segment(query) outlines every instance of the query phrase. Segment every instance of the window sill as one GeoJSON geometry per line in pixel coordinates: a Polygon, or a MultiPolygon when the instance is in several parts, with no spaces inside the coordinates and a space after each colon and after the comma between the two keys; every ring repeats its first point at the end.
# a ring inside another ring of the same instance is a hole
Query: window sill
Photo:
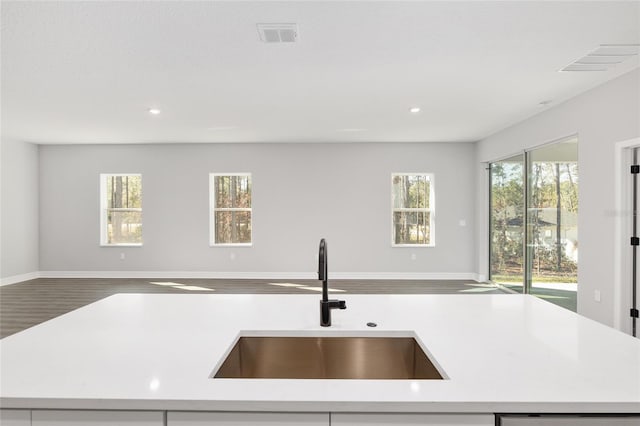
{"type": "Polygon", "coordinates": [[[436,244],[391,244],[392,248],[434,248],[436,244]]]}
{"type": "Polygon", "coordinates": [[[227,244],[210,244],[210,247],[213,248],[235,247],[252,247],[253,244],[251,243],[231,243],[227,244]]]}
{"type": "Polygon", "coordinates": [[[144,245],[140,243],[141,244],[100,244],[100,247],[141,247],[144,245]]]}

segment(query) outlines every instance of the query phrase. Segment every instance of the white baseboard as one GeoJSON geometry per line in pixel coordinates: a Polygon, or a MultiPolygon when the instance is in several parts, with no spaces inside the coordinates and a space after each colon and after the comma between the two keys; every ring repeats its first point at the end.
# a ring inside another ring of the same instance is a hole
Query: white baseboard
{"type": "Polygon", "coordinates": [[[317,279],[317,273],[296,272],[227,272],[205,271],[41,271],[40,273],[42,278],[143,278],[166,279],[182,278],[199,279],[317,279]]]}
{"type": "Polygon", "coordinates": [[[477,281],[477,274],[473,273],[419,273],[397,272],[337,272],[333,273],[329,272],[329,279],[348,279],[371,280],[379,279],[386,280],[472,280],[477,281]]]}
{"type": "Polygon", "coordinates": [[[23,274],[2,278],[0,280],[0,286],[4,286],[21,282],[36,279],[41,277],[40,272],[32,272],[23,274]]]}
{"type": "MultiPolygon", "coordinates": [[[[171,279],[180,278],[203,279],[299,279],[313,280],[317,278],[317,273],[313,272],[226,272],[204,271],[39,271],[4,278],[0,279],[0,286],[8,285],[39,278],[138,278],[171,279]]],[[[470,280],[480,282],[487,281],[485,276],[475,273],[418,273],[396,272],[329,272],[329,279],[388,280],[470,280]]]]}
{"type": "MultiPolygon", "coordinates": [[[[40,271],[39,276],[45,278],[143,278],[166,279],[183,278],[202,279],[317,279],[317,273],[313,272],[226,272],[204,271],[40,271]]],[[[479,275],[475,273],[414,273],[392,272],[329,272],[329,279],[348,279],[371,280],[377,279],[398,280],[469,280],[478,281],[479,275]]]]}

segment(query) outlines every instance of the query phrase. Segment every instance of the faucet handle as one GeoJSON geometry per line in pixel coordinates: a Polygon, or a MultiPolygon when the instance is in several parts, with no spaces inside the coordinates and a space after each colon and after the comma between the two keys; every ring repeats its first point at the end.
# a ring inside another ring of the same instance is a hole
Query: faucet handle
{"type": "Polygon", "coordinates": [[[326,327],[331,325],[331,309],[346,309],[346,301],[333,299],[331,300],[320,300],[320,326],[326,327]]]}

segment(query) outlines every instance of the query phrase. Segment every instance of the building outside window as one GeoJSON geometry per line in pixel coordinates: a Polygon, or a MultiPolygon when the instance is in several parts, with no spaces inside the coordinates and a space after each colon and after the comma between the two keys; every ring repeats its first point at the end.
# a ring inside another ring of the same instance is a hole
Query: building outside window
{"type": "Polygon", "coordinates": [[[100,224],[101,245],[136,246],[142,245],[142,174],[100,174],[101,205],[100,224]]]}
{"type": "Polygon", "coordinates": [[[211,207],[210,216],[210,242],[211,246],[224,245],[251,245],[252,241],[252,190],[251,173],[223,174],[211,173],[210,178],[210,203],[211,207]]]}
{"type": "Polygon", "coordinates": [[[392,182],[392,246],[396,247],[407,246],[435,246],[434,224],[435,214],[433,175],[425,173],[394,173],[391,178],[392,182]]]}

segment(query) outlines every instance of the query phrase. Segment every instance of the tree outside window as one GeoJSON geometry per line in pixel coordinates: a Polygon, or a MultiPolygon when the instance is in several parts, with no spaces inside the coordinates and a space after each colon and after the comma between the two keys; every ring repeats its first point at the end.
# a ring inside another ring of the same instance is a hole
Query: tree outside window
{"type": "Polygon", "coordinates": [[[252,239],[251,174],[245,173],[241,174],[210,174],[211,204],[211,245],[251,245],[252,239]]]}
{"type": "Polygon", "coordinates": [[[434,221],[434,203],[433,174],[416,173],[406,174],[392,174],[392,246],[435,246],[433,227],[434,221]]]}
{"type": "Polygon", "coordinates": [[[140,174],[101,174],[101,245],[142,245],[142,178],[140,174]]]}

